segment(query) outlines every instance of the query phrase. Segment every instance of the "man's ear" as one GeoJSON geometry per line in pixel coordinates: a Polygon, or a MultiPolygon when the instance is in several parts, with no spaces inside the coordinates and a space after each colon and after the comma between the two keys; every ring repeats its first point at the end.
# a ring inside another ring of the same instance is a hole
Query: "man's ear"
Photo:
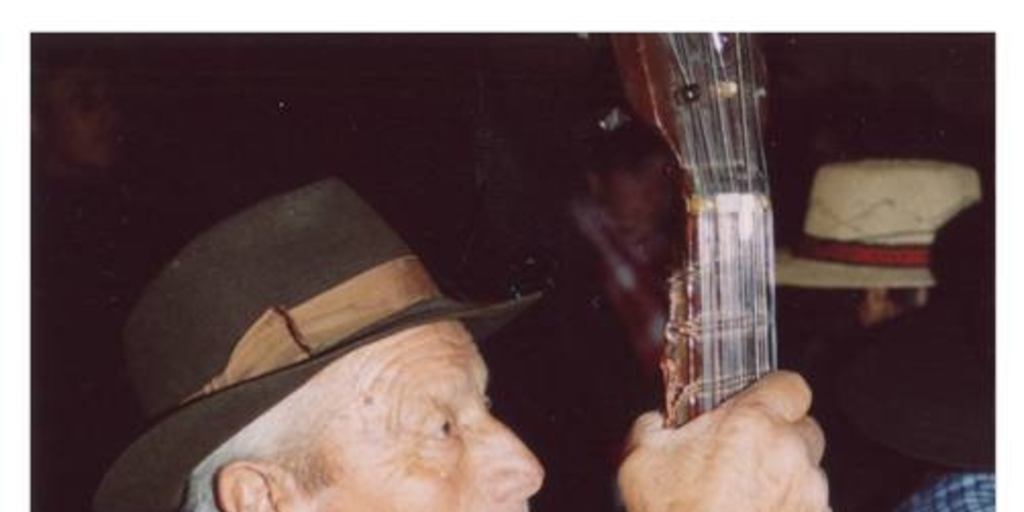
{"type": "Polygon", "coordinates": [[[293,474],[282,467],[273,463],[249,461],[234,461],[220,468],[216,475],[214,491],[219,508],[224,512],[291,512],[297,510],[297,506],[304,497],[296,483],[293,474]]]}

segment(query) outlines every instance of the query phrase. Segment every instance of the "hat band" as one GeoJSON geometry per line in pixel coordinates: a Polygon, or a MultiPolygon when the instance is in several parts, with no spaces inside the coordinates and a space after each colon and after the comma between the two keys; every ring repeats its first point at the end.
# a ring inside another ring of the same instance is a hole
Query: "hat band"
{"type": "Polygon", "coordinates": [[[829,240],[805,235],[798,244],[796,254],[807,258],[853,264],[896,267],[928,267],[930,260],[929,245],[876,245],[852,242],[829,240]]]}
{"type": "Polygon", "coordinates": [[[363,328],[421,301],[440,296],[440,291],[416,256],[403,256],[374,267],[327,290],[289,309],[279,306],[269,307],[249,328],[236,344],[225,367],[199,390],[186,398],[183,403],[309,358],[363,328]]]}

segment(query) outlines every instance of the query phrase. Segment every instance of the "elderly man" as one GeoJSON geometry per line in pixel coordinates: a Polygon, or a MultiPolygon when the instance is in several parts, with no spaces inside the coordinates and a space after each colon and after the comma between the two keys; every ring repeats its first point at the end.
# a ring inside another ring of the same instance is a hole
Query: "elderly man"
{"type": "MultiPolygon", "coordinates": [[[[536,458],[510,430],[489,413],[486,367],[475,344],[537,298],[533,297],[492,305],[464,304],[444,297],[403,242],[346,185],[331,179],[261,203],[213,227],[186,246],[146,290],[126,326],[126,358],[145,408],[160,419],[113,464],[96,495],[95,508],[101,512],[192,510],[229,512],[350,511],[527,511],[529,498],[540,489],[544,473],[536,458]]],[[[761,510],[820,511],[827,508],[827,485],[817,465],[825,445],[820,430],[806,415],[811,393],[798,375],[782,373],[770,376],[737,398],[679,430],[663,430],[655,413],[641,417],[634,431],[631,450],[621,468],[620,480],[627,507],[632,512],[761,510]]]]}

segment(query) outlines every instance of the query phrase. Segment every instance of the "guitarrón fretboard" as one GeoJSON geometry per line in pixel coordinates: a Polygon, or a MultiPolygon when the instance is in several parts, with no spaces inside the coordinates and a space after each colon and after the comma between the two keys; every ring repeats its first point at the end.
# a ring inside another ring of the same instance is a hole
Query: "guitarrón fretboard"
{"type": "Polygon", "coordinates": [[[713,407],[776,367],[776,345],[774,319],[773,228],[762,142],[760,108],[765,93],[761,63],[749,35],[708,33],[700,34],[648,34],[618,38],[616,49],[627,88],[635,107],[663,132],[676,152],[682,172],[679,187],[686,205],[678,226],[685,231],[670,284],[670,307],[662,369],[666,386],[665,407],[668,424],[679,425],[713,407]]]}

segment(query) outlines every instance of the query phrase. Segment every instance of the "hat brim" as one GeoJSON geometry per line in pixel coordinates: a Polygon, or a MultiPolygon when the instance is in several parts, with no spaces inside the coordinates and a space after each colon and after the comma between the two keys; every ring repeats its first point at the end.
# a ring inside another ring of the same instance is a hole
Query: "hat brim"
{"type": "Polygon", "coordinates": [[[446,320],[460,320],[478,341],[499,329],[539,299],[541,294],[535,293],[518,299],[487,305],[460,303],[443,297],[415,305],[336,343],[334,347],[317,356],[256,379],[247,381],[182,406],[162,418],[122,453],[102,480],[93,501],[94,508],[102,512],[173,511],[180,506],[186,481],[194,467],[220,445],[248,424],[301,386],[327,365],[358,348],[408,328],[446,320]]]}
{"type": "Polygon", "coordinates": [[[929,269],[924,267],[916,268],[903,268],[847,264],[805,258],[795,255],[789,248],[780,248],[776,253],[776,285],[811,288],[905,288],[930,287],[934,285],[935,281],[929,269]]]}
{"type": "Polygon", "coordinates": [[[916,459],[964,469],[992,469],[995,456],[995,387],[993,361],[985,361],[985,352],[969,345],[970,332],[944,321],[939,313],[922,312],[871,331],[870,346],[839,374],[836,389],[840,408],[859,429],[871,439],[916,459]]]}

